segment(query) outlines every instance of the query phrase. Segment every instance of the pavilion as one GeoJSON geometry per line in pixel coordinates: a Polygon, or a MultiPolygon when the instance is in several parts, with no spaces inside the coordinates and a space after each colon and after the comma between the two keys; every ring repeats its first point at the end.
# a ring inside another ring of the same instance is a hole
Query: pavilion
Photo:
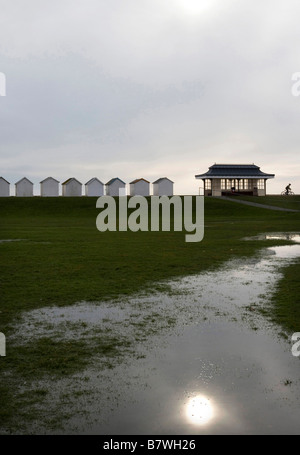
{"type": "Polygon", "coordinates": [[[275,174],[268,174],[261,171],[259,167],[253,164],[215,164],[210,166],[208,171],[203,174],[195,175],[195,179],[203,179],[204,193],[205,196],[224,196],[230,194],[236,194],[258,196],[266,196],[266,183],[267,179],[274,178],[275,174]]]}

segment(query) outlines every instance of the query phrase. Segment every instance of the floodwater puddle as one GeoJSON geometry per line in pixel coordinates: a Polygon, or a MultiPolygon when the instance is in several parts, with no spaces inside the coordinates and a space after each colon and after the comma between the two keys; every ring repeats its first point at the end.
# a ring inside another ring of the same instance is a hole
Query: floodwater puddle
{"type": "Polygon", "coordinates": [[[285,233],[266,233],[251,237],[246,237],[243,239],[248,240],[289,240],[298,243],[300,242],[300,237],[299,233],[292,232],[289,232],[285,233]]]}
{"type": "MultiPolygon", "coordinates": [[[[90,368],[70,378],[47,383],[48,395],[44,402],[45,414],[64,412],[65,405],[71,417],[65,421],[61,433],[100,434],[298,434],[300,415],[300,368],[299,359],[291,354],[291,341],[280,336],[280,329],[263,317],[258,309],[267,304],[281,275],[280,269],[300,257],[300,235],[294,232],[291,244],[263,249],[257,257],[229,261],[218,270],[168,281],[168,291],[109,302],[84,302],[68,307],[45,308],[25,314],[22,323],[15,328],[14,342],[26,343],[33,337],[48,336],[89,340],[97,334],[109,333],[131,341],[133,350],[117,361],[111,369],[103,369],[96,355],[90,368]],[[63,392],[70,397],[64,402],[60,398],[63,392]]],[[[45,422],[41,420],[30,431],[38,433],[51,433],[45,422]]],[[[37,381],[35,387],[41,387],[44,381],[37,381]]]]}

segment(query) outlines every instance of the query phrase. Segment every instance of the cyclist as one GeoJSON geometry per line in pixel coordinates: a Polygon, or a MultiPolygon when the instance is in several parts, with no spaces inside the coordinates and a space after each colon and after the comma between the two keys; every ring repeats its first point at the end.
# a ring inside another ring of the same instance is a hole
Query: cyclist
{"type": "Polygon", "coordinates": [[[286,189],[286,195],[288,195],[291,191],[291,184],[290,183],[286,186],[285,191],[286,189]]]}

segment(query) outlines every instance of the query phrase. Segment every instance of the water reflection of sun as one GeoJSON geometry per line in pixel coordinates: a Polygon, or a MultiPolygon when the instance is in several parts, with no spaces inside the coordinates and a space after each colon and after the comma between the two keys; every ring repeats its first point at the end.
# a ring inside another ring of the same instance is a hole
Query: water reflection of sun
{"type": "Polygon", "coordinates": [[[187,404],[186,409],[186,413],[188,420],[192,423],[200,425],[205,424],[209,422],[213,416],[213,408],[211,403],[209,399],[205,397],[201,396],[198,396],[191,398],[187,404]]]}

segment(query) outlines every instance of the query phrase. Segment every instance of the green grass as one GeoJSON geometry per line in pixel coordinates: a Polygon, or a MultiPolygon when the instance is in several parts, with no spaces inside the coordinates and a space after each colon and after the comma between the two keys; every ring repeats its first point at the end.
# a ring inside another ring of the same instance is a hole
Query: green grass
{"type": "Polygon", "coordinates": [[[275,206],[294,210],[300,210],[300,196],[262,196],[258,197],[248,196],[244,196],[240,195],[242,196],[231,196],[237,199],[238,199],[257,203],[267,205],[275,206]]]}
{"type": "Polygon", "coordinates": [[[299,332],[300,330],[300,288],[299,284],[300,270],[300,260],[295,263],[282,269],[283,278],[277,283],[276,292],[273,297],[271,311],[269,311],[269,315],[275,323],[280,323],[282,327],[290,333],[299,332]]]}
{"type": "MultiPolygon", "coordinates": [[[[0,243],[0,330],[7,336],[7,356],[0,358],[1,390],[0,426],[13,422],[24,403],[32,410],[32,400],[36,403],[44,394],[44,390],[29,397],[15,390],[17,384],[44,377],[65,377],[83,369],[95,353],[104,358],[104,367],[109,367],[111,358],[118,358],[121,348],[128,347],[121,338],[110,338],[108,334],[98,335],[89,347],[83,340],[60,343],[46,337],[20,347],[9,344],[9,338],[22,312],[54,305],[63,306],[84,300],[89,301],[102,301],[121,296],[127,296],[142,290],[148,292],[157,288],[160,281],[216,268],[232,257],[249,257],[265,246],[286,243],[278,240],[246,242],[242,238],[266,232],[300,231],[300,213],[272,211],[213,198],[205,198],[205,233],[203,241],[196,243],[185,243],[184,232],[110,232],[100,233],[96,228],[96,218],[99,212],[96,208],[96,198],[12,198],[0,198],[0,239],[16,239],[12,241],[0,243]]],[[[291,331],[300,331],[299,276],[299,262],[284,269],[284,278],[278,285],[270,311],[272,319],[291,331]]],[[[257,198],[257,202],[297,208],[300,204],[300,198],[267,197],[257,198]]],[[[32,417],[29,410],[25,418],[32,417]]]]}
{"type": "Polygon", "coordinates": [[[100,300],[112,298],[121,295],[129,295],[139,290],[152,287],[154,282],[178,276],[194,273],[216,267],[233,256],[247,256],[253,254],[265,244],[261,241],[244,242],[242,238],[264,232],[296,231],[300,228],[300,213],[267,211],[262,209],[209,198],[205,199],[205,235],[203,241],[196,243],[185,243],[183,232],[110,232],[100,233],[96,228],[96,217],[100,210],[95,208],[96,198],[0,198],[0,239],[24,239],[19,241],[0,243],[1,262],[0,269],[1,311],[1,330],[9,333],[9,325],[23,311],[50,305],[64,305],[83,300],[100,300]]]}

